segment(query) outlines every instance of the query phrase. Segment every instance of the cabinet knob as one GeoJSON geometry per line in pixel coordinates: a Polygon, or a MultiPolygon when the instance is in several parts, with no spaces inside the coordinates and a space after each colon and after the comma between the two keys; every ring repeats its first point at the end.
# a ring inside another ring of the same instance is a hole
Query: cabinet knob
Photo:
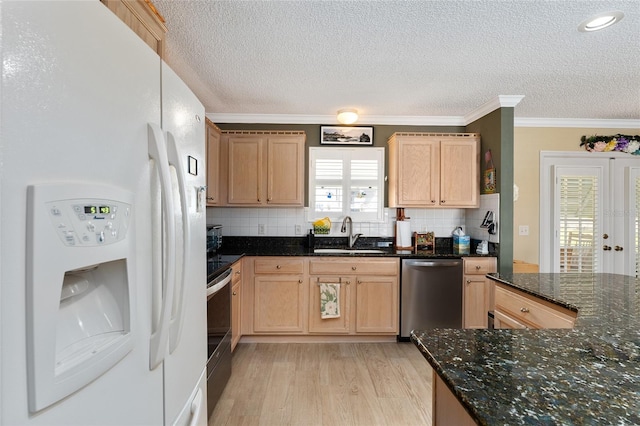
{"type": "Polygon", "coordinates": [[[356,266],[352,266],[351,268],[354,272],[357,268],[356,266]]]}
{"type": "Polygon", "coordinates": [[[281,265],[276,265],[276,269],[281,269],[281,265]]]}
{"type": "Polygon", "coordinates": [[[523,313],[527,313],[530,312],[528,308],[524,307],[523,307],[519,310],[523,313]]]}
{"type": "Polygon", "coordinates": [[[235,292],[233,292],[232,295],[235,296],[238,294],[235,292]]]}
{"type": "Polygon", "coordinates": [[[344,283],[347,285],[351,284],[350,283],[350,280],[348,280],[344,283]]]}
{"type": "Polygon", "coordinates": [[[239,270],[235,272],[236,275],[240,275],[240,271],[239,270]]]}
{"type": "Polygon", "coordinates": [[[480,270],[481,268],[481,266],[480,265],[476,265],[475,269],[476,267],[476,270],[480,270]]]}
{"type": "Polygon", "coordinates": [[[216,198],[212,197],[209,196],[205,198],[208,200],[210,200],[212,201],[216,198]]]}
{"type": "Polygon", "coordinates": [[[298,282],[300,284],[304,281],[301,279],[299,279],[298,282]]]}
{"type": "Polygon", "coordinates": [[[466,281],[467,284],[470,284],[471,282],[468,278],[466,281]]]}
{"type": "Polygon", "coordinates": [[[610,251],[611,249],[611,247],[607,245],[604,245],[603,248],[604,251],[610,251]]]}
{"type": "Polygon", "coordinates": [[[357,281],[358,284],[362,284],[362,281],[361,280],[357,280],[357,281]]]}
{"type": "Polygon", "coordinates": [[[623,247],[616,245],[614,249],[616,251],[623,251],[623,247]]]}
{"type": "Polygon", "coordinates": [[[431,203],[434,204],[435,204],[435,200],[431,200],[431,203]]]}
{"type": "Polygon", "coordinates": [[[445,200],[441,200],[440,203],[443,204],[446,202],[445,200]]]}

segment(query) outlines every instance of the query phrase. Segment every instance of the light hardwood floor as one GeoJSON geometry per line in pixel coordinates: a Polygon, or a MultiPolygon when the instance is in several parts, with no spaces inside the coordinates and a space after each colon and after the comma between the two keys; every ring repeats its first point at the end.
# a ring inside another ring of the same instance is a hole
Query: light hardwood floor
{"type": "Polygon", "coordinates": [[[412,343],[240,343],[233,354],[232,375],[209,421],[209,426],[231,425],[431,425],[431,367],[412,343]]]}

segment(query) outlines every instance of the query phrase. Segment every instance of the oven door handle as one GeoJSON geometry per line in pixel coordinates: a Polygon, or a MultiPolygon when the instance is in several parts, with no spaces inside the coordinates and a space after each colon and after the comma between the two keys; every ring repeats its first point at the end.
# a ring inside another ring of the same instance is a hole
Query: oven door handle
{"type": "Polygon", "coordinates": [[[211,297],[231,281],[233,270],[234,269],[230,268],[219,276],[216,280],[220,280],[212,285],[207,287],[207,298],[211,297]]]}

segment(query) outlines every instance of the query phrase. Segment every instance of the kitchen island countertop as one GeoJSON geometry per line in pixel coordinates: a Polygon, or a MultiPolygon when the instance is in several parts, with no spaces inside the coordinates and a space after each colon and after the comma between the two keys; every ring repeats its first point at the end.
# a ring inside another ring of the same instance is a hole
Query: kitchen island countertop
{"type": "Polygon", "coordinates": [[[494,425],[531,424],[554,425],[583,424],[640,424],[640,280],[632,277],[609,274],[488,274],[494,280],[578,312],[575,328],[571,330],[455,330],[449,329],[415,330],[410,337],[427,360],[478,424],[494,425]]]}

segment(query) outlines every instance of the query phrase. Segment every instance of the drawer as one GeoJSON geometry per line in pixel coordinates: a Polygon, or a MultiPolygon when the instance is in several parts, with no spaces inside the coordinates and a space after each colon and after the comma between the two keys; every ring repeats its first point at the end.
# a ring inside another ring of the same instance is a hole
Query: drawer
{"type": "Polygon", "coordinates": [[[533,328],[573,328],[576,314],[559,306],[555,307],[550,303],[539,300],[516,290],[506,289],[500,285],[496,285],[495,290],[495,310],[504,312],[518,321],[529,325],[533,328]]]}
{"type": "Polygon", "coordinates": [[[343,274],[390,275],[398,275],[399,271],[399,262],[397,259],[371,260],[355,259],[333,258],[332,259],[314,260],[310,260],[310,274],[343,274]]]}
{"type": "Polygon", "coordinates": [[[299,274],[304,272],[304,260],[301,258],[279,257],[275,257],[271,258],[256,258],[254,261],[254,274],[299,274]]]}
{"type": "Polygon", "coordinates": [[[495,256],[488,258],[463,258],[464,270],[464,274],[480,274],[484,275],[488,273],[492,273],[497,271],[497,265],[495,256]]]}

